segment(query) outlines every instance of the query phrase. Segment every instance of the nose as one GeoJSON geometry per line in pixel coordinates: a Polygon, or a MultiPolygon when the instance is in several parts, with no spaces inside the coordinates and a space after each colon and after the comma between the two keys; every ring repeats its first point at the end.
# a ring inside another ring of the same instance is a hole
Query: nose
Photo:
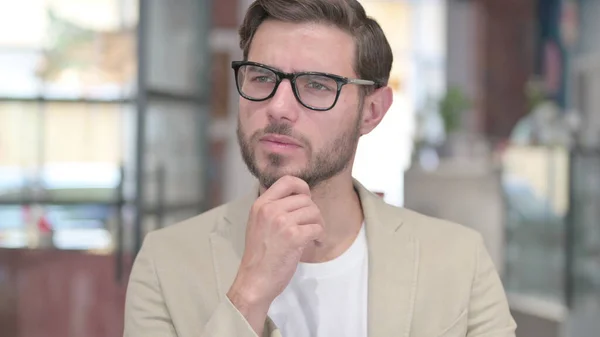
{"type": "Polygon", "coordinates": [[[280,84],[274,96],[269,101],[267,110],[269,119],[276,120],[285,119],[290,122],[295,122],[298,117],[300,107],[293,92],[292,86],[290,80],[283,80],[280,84]]]}

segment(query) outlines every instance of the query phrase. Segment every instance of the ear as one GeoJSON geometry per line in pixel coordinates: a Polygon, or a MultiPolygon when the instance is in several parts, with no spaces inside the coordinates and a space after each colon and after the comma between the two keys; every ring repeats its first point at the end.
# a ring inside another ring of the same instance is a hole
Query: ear
{"type": "Polygon", "coordinates": [[[393,101],[393,90],[387,86],[378,89],[366,97],[365,98],[362,114],[362,119],[360,129],[361,136],[370,133],[382,120],[389,109],[393,101]]]}

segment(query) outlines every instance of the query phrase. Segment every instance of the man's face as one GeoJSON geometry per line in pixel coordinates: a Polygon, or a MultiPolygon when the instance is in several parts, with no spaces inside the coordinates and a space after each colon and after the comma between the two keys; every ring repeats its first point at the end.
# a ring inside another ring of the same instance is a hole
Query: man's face
{"type": "MultiPolygon", "coordinates": [[[[268,188],[283,175],[292,175],[302,178],[312,187],[344,171],[350,169],[360,134],[361,116],[358,87],[353,85],[344,85],[336,105],[329,111],[314,111],[304,107],[296,100],[290,82],[283,80],[272,98],[261,102],[253,102],[240,97],[238,127],[237,134],[243,158],[252,174],[256,176],[263,187],[268,188]]],[[[312,23],[296,24],[267,20],[258,29],[253,39],[247,60],[267,65],[285,72],[311,71],[329,73],[351,78],[357,77],[353,70],[354,42],[351,36],[335,27],[312,23]]]]}

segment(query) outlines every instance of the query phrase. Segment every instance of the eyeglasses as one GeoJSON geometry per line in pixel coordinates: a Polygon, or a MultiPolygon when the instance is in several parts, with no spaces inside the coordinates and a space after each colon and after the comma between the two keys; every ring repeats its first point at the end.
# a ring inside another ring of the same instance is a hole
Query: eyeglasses
{"type": "Polygon", "coordinates": [[[257,102],[264,101],[274,96],[280,84],[284,79],[288,79],[291,83],[294,95],[300,104],[309,109],[317,111],[326,111],[332,109],[335,105],[339,97],[342,87],[348,84],[381,87],[378,83],[369,80],[353,79],[331,74],[319,72],[307,72],[285,73],[266,65],[258,63],[246,61],[235,61],[231,63],[235,74],[236,83],[239,94],[246,99],[257,102]]]}

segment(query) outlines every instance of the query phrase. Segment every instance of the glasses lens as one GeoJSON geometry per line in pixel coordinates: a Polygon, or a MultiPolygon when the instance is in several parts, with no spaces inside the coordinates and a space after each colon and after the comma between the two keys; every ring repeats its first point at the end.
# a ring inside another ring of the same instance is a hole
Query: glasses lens
{"type": "Polygon", "coordinates": [[[243,95],[251,99],[261,100],[267,98],[274,91],[277,81],[277,75],[270,70],[262,67],[251,65],[243,65],[238,69],[237,82],[238,88],[243,95]]]}
{"type": "Polygon", "coordinates": [[[328,109],[334,105],[337,94],[337,82],[333,79],[329,77],[321,75],[307,75],[300,75],[296,80],[296,85],[299,97],[305,105],[319,109],[328,109]]]}

